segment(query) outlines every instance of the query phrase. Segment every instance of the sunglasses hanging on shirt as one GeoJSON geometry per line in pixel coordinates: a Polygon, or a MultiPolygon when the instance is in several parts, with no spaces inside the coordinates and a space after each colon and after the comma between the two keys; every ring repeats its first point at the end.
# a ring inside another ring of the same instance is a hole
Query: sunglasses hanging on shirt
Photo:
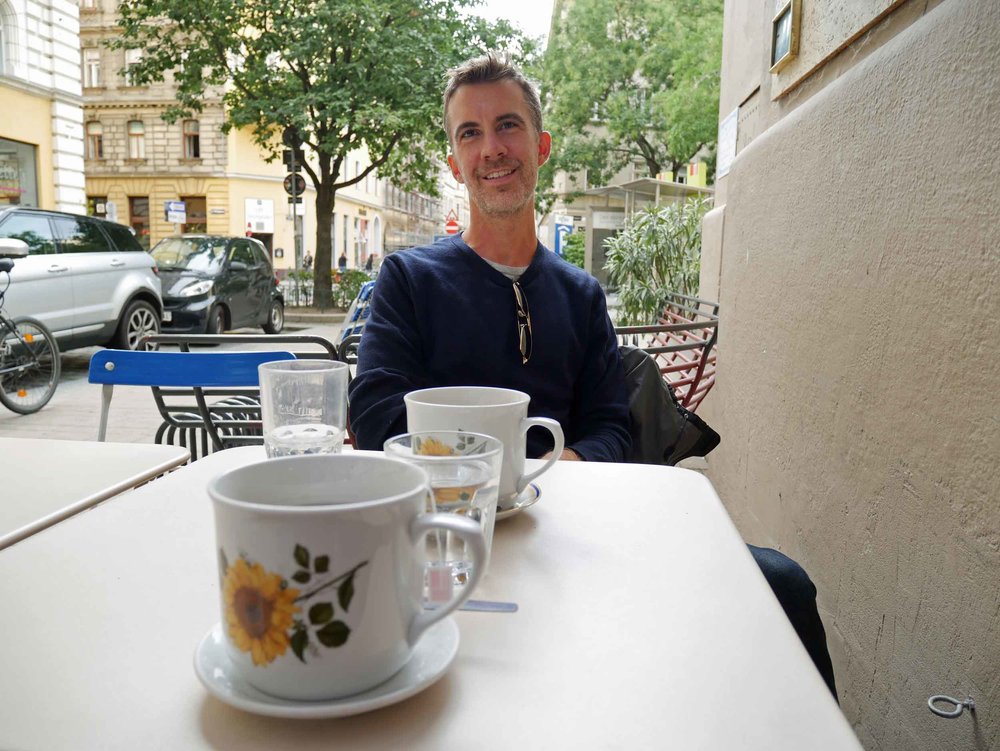
{"type": "Polygon", "coordinates": [[[531,356],[532,344],[532,332],[530,314],[526,297],[518,282],[514,280],[513,285],[516,307],[516,321],[519,347],[522,358],[522,364],[526,364],[531,356]]]}

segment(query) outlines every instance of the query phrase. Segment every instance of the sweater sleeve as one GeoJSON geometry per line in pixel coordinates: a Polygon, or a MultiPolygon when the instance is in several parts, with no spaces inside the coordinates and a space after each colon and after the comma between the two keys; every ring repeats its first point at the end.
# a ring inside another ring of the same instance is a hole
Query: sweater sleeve
{"type": "Polygon", "coordinates": [[[583,368],[575,390],[573,409],[581,438],[568,446],[587,461],[624,462],[631,447],[628,404],[621,357],[613,327],[608,315],[603,293],[595,295],[590,311],[589,334],[583,368]]]}
{"type": "Polygon", "coordinates": [[[355,433],[357,449],[381,450],[385,439],[405,432],[406,426],[404,395],[410,391],[426,387],[426,375],[420,343],[419,324],[409,283],[401,265],[391,255],[383,262],[372,298],[371,310],[359,348],[357,373],[349,389],[351,430],[355,433]]]}

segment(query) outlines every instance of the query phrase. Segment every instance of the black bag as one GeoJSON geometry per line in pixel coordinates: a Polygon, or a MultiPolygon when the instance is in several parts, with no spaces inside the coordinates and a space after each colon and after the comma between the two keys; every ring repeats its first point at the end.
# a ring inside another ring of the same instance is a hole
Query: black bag
{"type": "Polygon", "coordinates": [[[619,347],[622,358],[630,413],[632,446],[627,462],[636,463],[674,465],[687,457],[708,455],[720,442],[721,438],[705,421],[679,404],[670,386],[661,375],[654,359],[642,349],[629,345],[619,347]]]}

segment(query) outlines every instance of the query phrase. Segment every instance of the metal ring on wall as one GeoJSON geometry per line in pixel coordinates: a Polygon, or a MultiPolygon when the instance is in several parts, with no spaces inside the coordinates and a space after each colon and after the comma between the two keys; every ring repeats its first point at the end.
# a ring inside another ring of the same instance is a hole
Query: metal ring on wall
{"type": "Polygon", "coordinates": [[[975,702],[970,695],[964,702],[945,695],[933,695],[928,700],[928,708],[935,714],[942,717],[952,719],[959,717],[967,707],[971,713],[975,711],[975,702]],[[936,707],[934,703],[943,703],[950,704],[955,707],[953,710],[946,710],[936,707]]]}

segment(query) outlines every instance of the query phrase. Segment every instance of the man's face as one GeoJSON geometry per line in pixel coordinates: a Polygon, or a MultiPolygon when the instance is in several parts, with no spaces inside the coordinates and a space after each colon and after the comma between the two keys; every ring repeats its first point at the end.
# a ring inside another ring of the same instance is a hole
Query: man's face
{"type": "Polygon", "coordinates": [[[520,86],[514,81],[507,80],[502,82],[465,85],[456,90],[448,105],[447,120],[452,153],[447,157],[455,179],[467,186],[471,201],[482,214],[493,217],[511,216],[532,205],[538,169],[549,157],[551,138],[547,132],[537,133],[531,122],[529,109],[520,86]]]}

